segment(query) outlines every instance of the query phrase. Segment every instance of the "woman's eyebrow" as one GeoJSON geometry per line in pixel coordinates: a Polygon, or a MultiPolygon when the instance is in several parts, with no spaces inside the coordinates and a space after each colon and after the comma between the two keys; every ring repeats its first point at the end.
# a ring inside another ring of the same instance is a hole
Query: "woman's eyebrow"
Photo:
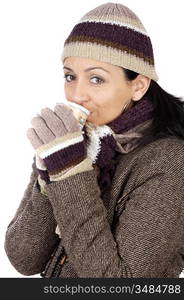
{"type": "MultiPolygon", "coordinates": [[[[111,73],[109,71],[101,67],[91,67],[84,70],[84,72],[86,72],[96,69],[100,69],[108,73],[111,73]]],[[[65,66],[64,65],[63,69],[66,69],[73,72],[73,70],[72,69],[65,66]]]]}

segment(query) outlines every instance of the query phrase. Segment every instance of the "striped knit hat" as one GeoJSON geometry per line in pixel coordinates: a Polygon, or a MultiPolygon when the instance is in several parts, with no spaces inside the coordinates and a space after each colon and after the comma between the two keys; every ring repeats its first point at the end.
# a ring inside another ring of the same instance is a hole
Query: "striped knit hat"
{"type": "Polygon", "coordinates": [[[158,77],[155,70],[153,50],[151,41],[145,28],[136,14],[127,7],[121,4],[117,4],[109,2],[99,6],[85,14],[75,26],[69,36],[64,43],[64,47],[61,59],[64,62],[65,57],[75,56],[94,59],[95,60],[104,62],[119,66],[136,72],[157,81],[158,77]]]}

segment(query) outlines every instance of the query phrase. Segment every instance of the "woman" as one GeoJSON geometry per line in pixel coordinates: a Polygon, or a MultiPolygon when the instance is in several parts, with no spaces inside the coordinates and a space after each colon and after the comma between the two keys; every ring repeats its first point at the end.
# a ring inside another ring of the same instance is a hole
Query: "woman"
{"type": "Polygon", "coordinates": [[[17,211],[6,232],[5,249],[11,263],[21,274],[30,275],[40,273],[44,277],[141,277],[145,278],[178,277],[184,267],[184,160],[183,152],[184,146],[184,110],[182,100],[167,93],[157,84],[158,78],[155,69],[153,52],[150,38],[139,18],[126,6],[108,2],[87,13],[74,28],[65,42],[62,58],[64,70],[66,99],[81,105],[91,112],[82,131],[78,122],[66,105],[56,105],[53,112],[50,108],[43,108],[40,114],[32,119],[32,128],[28,129],[27,136],[35,150],[35,154],[30,181],[17,211]]]}

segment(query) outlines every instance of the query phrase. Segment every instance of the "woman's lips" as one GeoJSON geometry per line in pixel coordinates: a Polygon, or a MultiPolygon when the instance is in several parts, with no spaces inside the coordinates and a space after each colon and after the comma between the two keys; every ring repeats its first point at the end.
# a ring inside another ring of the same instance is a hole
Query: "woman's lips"
{"type": "Polygon", "coordinates": [[[92,109],[89,108],[84,106],[83,104],[83,107],[89,111],[91,114],[93,112],[92,109]]]}

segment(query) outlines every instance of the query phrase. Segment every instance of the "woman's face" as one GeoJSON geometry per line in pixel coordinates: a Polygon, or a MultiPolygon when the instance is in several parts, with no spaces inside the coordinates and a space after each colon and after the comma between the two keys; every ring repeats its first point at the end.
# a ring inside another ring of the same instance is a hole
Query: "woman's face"
{"type": "Polygon", "coordinates": [[[103,125],[108,123],[120,115],[125,104],[130,101],[133,93],[131,83],[125,80],[125,76],[122,69],[120,67],[91,59],[76,57],[67,57],[65,60],[63,65],[65,80],[64,86],[66,99],[81,105],[86,108],[91,112],[87,120],[96,125],[103,125]]]}

